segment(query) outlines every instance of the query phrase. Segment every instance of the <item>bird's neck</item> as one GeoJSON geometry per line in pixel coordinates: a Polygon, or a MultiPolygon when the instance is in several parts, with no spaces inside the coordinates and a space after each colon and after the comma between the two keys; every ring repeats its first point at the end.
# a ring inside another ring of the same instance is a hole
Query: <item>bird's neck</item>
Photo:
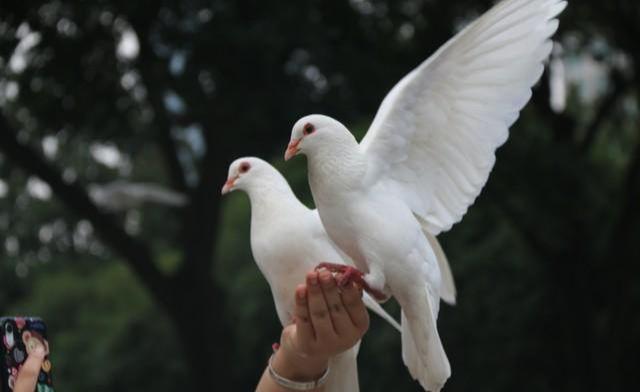
{"type": "Polygon", "coordinates": [[[308,156],[308,175],[310,185],[316,205],[324,204],[333,201],[338,201],[340,197],[345,195],[349,192],[360,188],[366,171],[366,159],[359,146],[354,138],[353,142],[346,142],[332,148],[328,148],[324,151],[318,150],[315,154],[308,156]]]}
{"type": "Polygon", "coordinates": [[[251,202],[251,209],[252,225],[267,223],[274,220],[273,218],[282,214],[292,214],[308,210],[306,206],[299,201],[284,178],[276,178],[266,181],[261,181],[253,186],[247,192],[251,202]]]}

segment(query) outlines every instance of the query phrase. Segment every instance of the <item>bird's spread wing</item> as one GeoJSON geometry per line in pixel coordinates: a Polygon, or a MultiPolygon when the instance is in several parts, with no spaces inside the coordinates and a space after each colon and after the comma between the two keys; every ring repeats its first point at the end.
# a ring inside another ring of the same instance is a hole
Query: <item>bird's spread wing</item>
{"type": "Polygon", "coordinates": [[[429,231],[434,234],[447,230],[455,223],[459,221],[478,195],[486,182],[495,160],[495,150],[507,140],[509,128],[519,116],[519,112],[531,97],[531,87],[542,75],[545,60],[553,48],[550,38],[558,27],[557,15],[566,7],[566,0],[504,0],[472,23],[443,46],[431,57],[400,81],[385,98],[361,146],[367,157],[370,169],[366,179],[371,183],[382,181],[400,194],[417,214],[427,222],[429,231]]]}

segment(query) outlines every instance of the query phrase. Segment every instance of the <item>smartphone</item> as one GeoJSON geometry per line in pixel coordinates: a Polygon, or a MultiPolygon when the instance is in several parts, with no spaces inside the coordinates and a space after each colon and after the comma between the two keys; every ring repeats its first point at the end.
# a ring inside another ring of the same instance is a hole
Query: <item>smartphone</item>
{"type": "Polygon", "coordinates": [[[41,344],[45,350],[45,358],[43,362],[37,382],[37,392],[53,392],[52,375],[52,366],[49,357],[49,344],[47,338],[47,331],[45,323],[42,319],[35,317],[0,317],[0,334],[2,337],[0,365],[0,382],[2,386],[2,391],[7,392],[12,391],[19,371],[29,354],[33,351],[41,344]]]}

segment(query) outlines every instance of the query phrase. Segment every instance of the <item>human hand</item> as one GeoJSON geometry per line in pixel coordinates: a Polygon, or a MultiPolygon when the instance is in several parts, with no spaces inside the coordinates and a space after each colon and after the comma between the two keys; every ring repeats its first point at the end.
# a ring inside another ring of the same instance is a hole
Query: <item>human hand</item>
{"type": "Polygon", "coordinates": [[[284,328],[279,349],[273,359],[273,367],[279,374],[292,380],[307,381],[319,378],[327,368],[329,358],[353,347],[363,336],[369,325],[369,316],[362,299],[362,291],[353,284],[339,290],[333,275],[328,270],[312,271],[306,276],[306,284],[301,284],[296,288],[295,299],[294,323],[284,328]]]}
{"type": "Polygon", "coordinates": [[[13,392],[31,392],[35,391],[42,364],[45,357],[45,348],[40,345],[34,350],[30,354],[20,369],[13,387],[13,392]]]}

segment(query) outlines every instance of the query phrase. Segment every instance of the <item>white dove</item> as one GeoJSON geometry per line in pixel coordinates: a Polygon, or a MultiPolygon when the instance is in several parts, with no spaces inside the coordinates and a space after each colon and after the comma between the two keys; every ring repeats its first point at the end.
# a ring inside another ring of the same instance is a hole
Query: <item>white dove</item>
{"type": "Polygon", "coordinates": [[[324,264],[325,267],[346,272],[349,279],[358,281],[381,301],[393,294],[402,308],[403,359],[411,374],[426,390],[439,391],[450,376],[451,370],[437,330],[441,273],[434,250],[424,234],[437,235],[459,221],[481,191],[495,162],[495,150],[507,140],[509,129],[531,96],[531,88],[540,77],[552,48],[551,37],[558,28],[557,17],[567,5],[562,0],[507,0],[500,3],[469,25],[397,84],[385,98],[367,134],[359,144],[344,125],[326,116],[313,115],[302,118],[294,125],[285,160],[299,153],[307,155],[309,184],[323,224],[330,237],[355,263],[362,272],[324,264]]]}
{"type": "MultiPolygon", "coordinates": [[[[306,274],[323,260],[346,260],[346,258],[331,241],[325,231],[316,210],[311,210],[298,200],[284,177],[268,163],[254,156],[236,159],[229,167],[228,179],[222,190],[222,194],[237,190],[243,190],[249,195],[251,206],[251,227],[250,240],[252,252],[257,265],[269,284],[271,289],[278,316],[283,327],[291,322],[295,304],[293,292],[297,284],[304,282],[306,274]]],[[[354,348],[332,359],[330,375],[326,385],[327,391],[358,391],[358,379],[356,359],[358,351],[358,344],[354,348]]],[[[378,303],[365,293],[363,300],[365,305],[400,331],[400,326],[378,303]]]]}

